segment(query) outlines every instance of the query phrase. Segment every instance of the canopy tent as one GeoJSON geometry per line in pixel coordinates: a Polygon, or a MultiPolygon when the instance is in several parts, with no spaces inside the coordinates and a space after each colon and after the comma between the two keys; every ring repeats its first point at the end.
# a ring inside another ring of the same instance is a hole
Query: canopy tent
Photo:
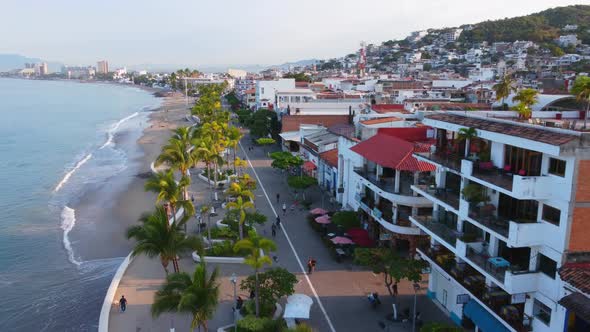
{"type": "Polygon", "coordinates": [[[486,331],[508,332],[509,330],[496,318],[478,303],[472,299],[463,307],[463,313],[472,320],[475,325],[480,329],[486,331]]]}
{"type": "Polygon", "coordinates": [[[315,218],[315,221],[320,224],[330,224],[331,222],[330,217],[326,215],[325,215],[315,218]]]}
{"type": "Polygon", "coordinates": [[[308,296],[304,294],[293,294],[287,298],[287,302],[283,316],[285,318],[309,319],[311,306],[313,304],[313,300],[308,296]]]}
{"type": "Polygon", "coordinates": [[[329,212],[321,208],[315,208],[311,210],[310,213],[316,215],[324,215],[328,213],[329,212]]]}

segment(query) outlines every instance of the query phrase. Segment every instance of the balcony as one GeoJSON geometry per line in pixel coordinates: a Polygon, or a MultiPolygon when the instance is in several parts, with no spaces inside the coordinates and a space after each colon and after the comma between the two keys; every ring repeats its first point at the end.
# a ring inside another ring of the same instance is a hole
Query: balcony
{"type": "Polygon", "coordinates": [[[411,216],[410,220],[423,230],[430,235],[435,238],[439,238],[448,245],[453,248],[455,247],[456,241],[462,234],[455,229],[454,229],[439,221],[432,216],[411,216]]]}
{"type": "Polygon", "coordinates": [[[375,207],[368,213],[386,229],[394,233],[409,235],[420,235],[420,228],[416,227],[413,227],[412,223],[404,220],[398,216],[397,222],[394,222],[391,207],[382,209],[375,207]]]}
{"type": "Polygon", "coordinates": [[[395,191],[395,177],[381,177],[377,178],[374,171],[366,171],[362,168],[355,168],[354,171],[361,179],[365,186],[391,202],[395,202],[399,204],[411,206],[430,206],[431,202],[423,197],[415,196],[411,187],[414,183],[414,179],[413,176],[408,176],[402,173],[400,180],[399,191],[395,191]]]}
{"type": "Polygon", "coordinates": [[[461,171],[461,160],[463,159],[463,155],[454,153],[442,152],[415,152],[414,154],[417,158],[425,160],[456,171],[461,171]]]}
{"type": "Polygon", "coordinates": [[[438,188],[433,186],[423,185],[415,185],[411,188],[418,193],[432,200],[432,201],[437,200],[442,202],[452,209],[458,212],[459,208],[460,197],[458,192],[453,189],[449,188],[438,188]]]}
{"type": "Polygon", "coordinates": [[[418,252],[428,261],[444,272],[458,284],[474,299],[481,305],[493,314],[493,316],[513,331],[522,332],[532,331],[531,327],[532,319],[524,313],[524,304],[510,304],[511,300],[511,295],[496,287],[487,287],[485,283],[485,277],[467,264],[458,262],[453,254],[443,249],[435,248],[427,245],[418,247],[418,252]]]}

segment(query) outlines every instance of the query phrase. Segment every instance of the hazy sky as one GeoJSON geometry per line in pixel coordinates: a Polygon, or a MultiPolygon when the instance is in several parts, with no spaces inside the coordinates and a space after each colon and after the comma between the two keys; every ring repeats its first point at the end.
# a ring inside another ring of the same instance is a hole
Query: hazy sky
{"type": "Polygon", "coordinates": [[[409,32],[420,29],[444,27],[527,14],[553,7],[574,4],[590,4],[590,0],[445,0],[273,0],[68,0],[0,0],[0,53],[14,53],[72,64],[93,64],[99,59],[106,59],[115,64],[185,64],[197,66],[231,64],[274,64],[312,58],[327,58],[345,55],[356,50],[360,41],[375,42],[405,37],[409,32]]]}

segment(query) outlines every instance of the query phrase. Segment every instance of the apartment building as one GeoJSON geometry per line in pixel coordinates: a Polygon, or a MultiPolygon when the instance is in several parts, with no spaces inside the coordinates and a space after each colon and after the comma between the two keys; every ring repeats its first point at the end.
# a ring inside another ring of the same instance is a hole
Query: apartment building
{"type": "Polygon", "coordinates": [[[434,129],[435,142],[427,152],[414,152],[416,159],[436,165],[434,183],[411,186],[416,193],[433,203],[432,215],[413,215],[409,220],[429,236],[431,240],[419,245],[418,252],[431,266],[428,297],[444,306],[455,323],[475,326],[484,331],[564,331],[567,310],[558,303],[563,295],[561,281],[557,271],[564,263],[565,253],[588,251],[590,234],[588,223],[590,212],[590,153],[587,135],[575,131],[531,125],[511,120],[503,120],[448,112],[426,115],[423,120],[424,124],[434,129]]]}
{"type": "Polygon", "coordinates": [[[412,154],[416,151],[422,151],[429,148],[429,127],[408,127],[406,128],[382,128],[372,137],[361,142],[343,138],[339,142],[339,183],[342,193],[338,198],[341,204],[354,210],[361,211],[361,219],[373,240],[382,242],[398,251],[408,253],[415,252],[417,245],[424,236],[419,227],[412,224],[409,218],[413,215],[432,215],[432,202],[412,191],[412,185],[433,182],[435,165],[416,159],[412,154]]]}

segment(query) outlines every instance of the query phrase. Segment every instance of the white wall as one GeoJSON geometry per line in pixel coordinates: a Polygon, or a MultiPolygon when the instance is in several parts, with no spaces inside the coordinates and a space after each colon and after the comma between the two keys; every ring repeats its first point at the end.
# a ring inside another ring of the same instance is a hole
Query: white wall
{"type": "Polygon", "coordinates": [[[354,142],[343,137],[340,137],[338,142],[339,160],[339,165],[343,165],[343,169],[338,171],[342,173],[338,178],[338,187],[344,187],[344,193],[340,196],[338,201],[344,206],[349,205],[355,209],[358,208],[354,198],[357,191],[357,186],[361,186],[358,182],[357,176],[354,172],[354,167],[362,167],[364,162],[361,156],[350,150],[351,147],[358,143],[354,142]]]}
{"type": "Polygon", "coordinates": [[[256,103],[259,108],[261,104],[261,100],[268,99],[271,104],[275,105],[275,95],[277,90],[284,90],[295,89],[295,79],[278,79],[280,80],[264,81],[256,81],[256,103]]]}

